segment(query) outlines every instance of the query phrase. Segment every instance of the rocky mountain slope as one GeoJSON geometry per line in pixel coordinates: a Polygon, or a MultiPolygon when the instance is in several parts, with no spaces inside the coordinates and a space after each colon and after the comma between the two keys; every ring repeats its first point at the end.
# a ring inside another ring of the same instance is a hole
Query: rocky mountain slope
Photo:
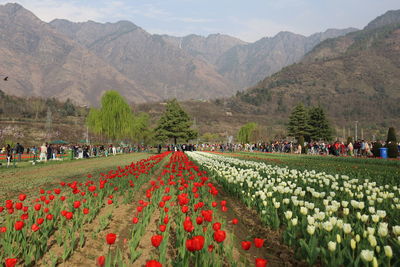
{"type": "Polygon", "coordinates": [[[364,30],[350,33],[345,36],[327,40],[318,45],[300,62],[285,68],[281,71],[265,79],[252,88],[230,100],[229,106],[237,111],[246,112],[256,112],[260,114],[267,114],[277,119],[287,116],[293,106],[300,102],[310,105],[322,105],[339,126],[351,126],[355,120],[371,123],[385,127],[389,124],[399,124],[400,108],[399,104],[400,98],[400,40],[400,25],[393,17],[393,10],[371,22],[364,30]],[[372,27],[369,25],[382,25],[372,27]],[[391,19],[386,18],[387,14],[391,19]]]}
{"type": "Polygon", "coordinates": [[[33,14],[18,4],[8,4],[0,7],[0,75],[9,77],[8,81],[1,83],[1,91],[21,96],[30,96],[55,97],[63,99],[69,98],[80,104],[97,103],[103,91],[117,88],[133,102],[144,102],[153,98],[152,94],[105,62],[83,46],[56,31],[49,25],[41,21],[33,14]]]}
{"type": "Polygon", "coordinates": [[[184,50],[172,45],[159,35],[152,35],[130,22],[124,21],[103,24],[94,22],[75,23],[64,20],[55,20],[50,23],[54,28],[85,46],[127,76],[141,84],[149,91],[163,98],[176,97],[181,99],[202,98],[209,98],[227,96],[232,94],[232,83],[217,73],[213,65],[199,58],[192,56],[184,50]]]}

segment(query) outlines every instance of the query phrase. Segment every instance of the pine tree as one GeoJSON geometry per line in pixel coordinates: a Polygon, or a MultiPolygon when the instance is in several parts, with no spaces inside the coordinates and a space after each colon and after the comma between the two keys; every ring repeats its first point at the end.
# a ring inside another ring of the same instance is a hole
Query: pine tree
{"type": "Polygon", "coordinates": [[[309,123],[308,121],[309,127],[310,139],[316,141],[320,140],[329,141],[332,139],[332,131],[324,111],[319,105],[318,107],[313,107],[309,109],[309,123]]]}
{"type": "Polygon", "coordinates": [[[399,156],[399,152],[398,148],[396,135],[394,127],[390,127],[388,131],[387,142],[386,146],[388,149],[388,157],[391,158],[396,158],[399,156]]]}
{"type": "Polygon", "coordinates": [[[168,102],[167,105],[166,110],[160,119],[158,125],[155,130],[156,134],[156,138],[162,141],[166,141],[169,139],[173,139],[176,145],[179,138],[187,142],[188,141],[197,138],[197,132],[190,128],[193,124],[193,123],[189,116],[181,107],[176,99],[175,99],[168,102]]]}
{"type": "Polygon", "coordinates": [[[289,119],[288,128],[287,126],[289,136],[292,136],[297,138],[297,139],[301,136],[305,137],[306,138],[306,140],[309,135],[309,127],[308,123],[309,119],[307,110],[301,102],[300,104],[299,104],[295,107],[290,116],[289,119]]]}
{"type": "Polygon", "coordinates": [[[394,127],[390,127],[388,130],[387,141],[387,143],[392,142],[390,141],[397,142],[396,133],[394,127]]]}

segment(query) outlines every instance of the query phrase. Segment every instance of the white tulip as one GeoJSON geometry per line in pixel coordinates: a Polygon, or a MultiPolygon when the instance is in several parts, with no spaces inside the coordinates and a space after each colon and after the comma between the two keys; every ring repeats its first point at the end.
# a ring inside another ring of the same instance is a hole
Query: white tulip
{"type": "Polygon", "coordinates": [[[362,260],[366,262],[372,262],[374,256],[374,252],[369,250],[362,250],[360,254],[362,260]]]}
{"type": "Polygon", "coordinates": [[[328,249],[332,252],[334,252],[336,249],[336,242],[330,241],[328,243],[328,249]]]}

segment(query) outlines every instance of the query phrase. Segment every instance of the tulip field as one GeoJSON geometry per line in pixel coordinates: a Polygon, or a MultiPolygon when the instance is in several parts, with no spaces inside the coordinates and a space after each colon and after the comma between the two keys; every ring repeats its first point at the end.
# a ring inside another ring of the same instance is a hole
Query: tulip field
{"type": "Polygon", "coordinates": [[[361,179],[338,173],[334,175],[311,169],[298,169],[258,160],[244,159],[223,154],[200,152],[164,152],[130,164],[99,173],[87,173],[84,180],[61,181],[56,186],[19,193],[0,204],[0,262],[6,266],[259,266],[400,266],[400,186],[394,183],[388,184],[370,177],[361,179]]]}

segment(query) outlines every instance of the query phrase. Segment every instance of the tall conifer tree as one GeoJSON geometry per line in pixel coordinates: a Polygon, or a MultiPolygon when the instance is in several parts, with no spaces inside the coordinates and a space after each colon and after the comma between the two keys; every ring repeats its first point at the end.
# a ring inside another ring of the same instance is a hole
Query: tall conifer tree
{"type": "Polygon", "coordinates": [[[196,138],[198,133],[195,130],[191,129],[193,122],[190,118],[188,114],[183,110],[175,98],[167,103],[166,110],[160,119],[158,125],[155,130],[156,134],[156,138],[163,141],[167,141],[169,139],[173,139],[176,145],[179,138],[187,142],[188,141],[196,138]]]}

